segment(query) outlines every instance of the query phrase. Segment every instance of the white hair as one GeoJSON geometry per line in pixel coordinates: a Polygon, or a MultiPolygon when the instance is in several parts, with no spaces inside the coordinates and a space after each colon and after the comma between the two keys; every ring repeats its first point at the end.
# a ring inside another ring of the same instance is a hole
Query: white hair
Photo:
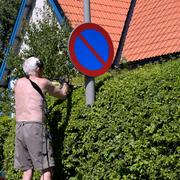
{"type": "Polygon", "coordinates": [[[27,59],[26,59],[23,64],[23,70],[26,75],[30,75],[33,71],[34,73],[38,67],[38,65],[40,62],[41,61],[37,58],[35,57],[31,57],[27,59]]]}

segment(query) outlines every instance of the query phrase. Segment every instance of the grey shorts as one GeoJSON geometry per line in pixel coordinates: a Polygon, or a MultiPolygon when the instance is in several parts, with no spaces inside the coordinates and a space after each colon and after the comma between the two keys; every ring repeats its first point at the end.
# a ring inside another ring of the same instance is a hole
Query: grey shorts
{"type": "Polygon", "coordinates": [[[54,166],[54,161],[52,148],[51,143],[51,138],[47,131],[45,127],[46,126],[41,123],[35,122],[27,122],[23,121],[25,122],[17,122],[16,125],[16,129],[15,148],[14,165],[15,169],[27,170],[30,169],[41,170],[49,168],[54,166]]]}

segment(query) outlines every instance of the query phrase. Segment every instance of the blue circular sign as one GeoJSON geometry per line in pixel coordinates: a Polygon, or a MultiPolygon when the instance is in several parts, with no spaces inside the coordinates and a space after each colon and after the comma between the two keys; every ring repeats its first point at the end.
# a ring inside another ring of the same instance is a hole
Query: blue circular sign
{"type": "Polygon", "coordinates": [[[114,52],[113,45],[111,39],[109,35],[103,28],[96,24],[92,23],[84,23],[77,27],[72,33],[69,40],[69,54],[72,61],[76,68],[81,72],[86,75],[91,76],[97,76],[102,74],[106,72],[111,66],[113,60],[114,52]]]}

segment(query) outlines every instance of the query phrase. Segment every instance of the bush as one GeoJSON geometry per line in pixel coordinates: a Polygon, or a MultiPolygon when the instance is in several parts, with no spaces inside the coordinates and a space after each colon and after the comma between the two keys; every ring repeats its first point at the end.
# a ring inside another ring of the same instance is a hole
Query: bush
{"type": "Polygon", "coordinates": [[[3,162],[4,158],[3,153],[3,148],[4,142],[6,138],[8,135],[8,134],[10,127],[11,119],[9,117],[5,116],[4,117],[0,117],[0,171],[3,167],[3,162]]]}
{"type": "MultiPolygon", "coordinates": [[[[73,180],[78,179],[91,179],[96,180],[105,179],[122,180],[137,179],[170,179],[175,180],[179,178],[180,168],[179,156],[180,150],[180,134],[179,130],[180,124],[180,86],[179,82],[180,78],[180,60],[160,64],[150,65],[131,71],[124,71],[107,73],[100,77],[96,78],[96,102],[92,108],[85,107],[84,88],[78,87],[69,97],[66,101],[62,102],[53,98],[48,98],[48,102],[50,111],[49,122],[53,139],[53,143],[56,165],[54,179],[69,179],[73,180]]],[[[4,145],[5,155],[5,162],[10,161],[10,149],[4,145]]],[[[11,174],[7,179],[16,179],[10,166],[6,173],[11,174]]],[[[8,139],[13,139],[10,132],[8,139]]]]}

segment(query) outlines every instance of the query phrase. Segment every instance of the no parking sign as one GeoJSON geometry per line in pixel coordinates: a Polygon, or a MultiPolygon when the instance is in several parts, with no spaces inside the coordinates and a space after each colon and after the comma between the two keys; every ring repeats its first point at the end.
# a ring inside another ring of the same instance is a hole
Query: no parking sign
{"type": "Polygon", "coordinates": [[[79,25],[71,34],[71,35],[69,39],[69,52],[70,58],[75,67],[82,73],[88,76],[95,77],[103,74],[111,67],[114,55],[114,51],[112,41],[108,33],[100,26],[96,24],[92,23],[86,23],[79,25]]]}

